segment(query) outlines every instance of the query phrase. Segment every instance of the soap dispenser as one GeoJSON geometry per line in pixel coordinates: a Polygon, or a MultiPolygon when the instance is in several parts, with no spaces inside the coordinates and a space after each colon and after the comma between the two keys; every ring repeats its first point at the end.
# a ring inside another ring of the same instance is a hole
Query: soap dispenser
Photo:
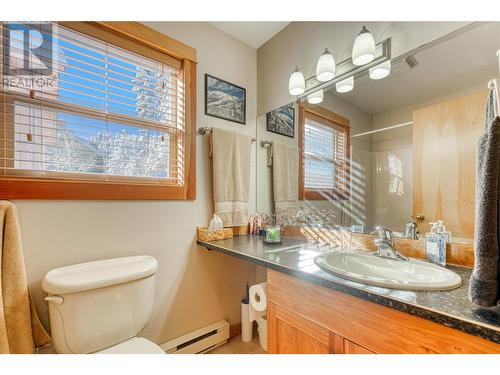
{"type": "Polygon", "coordinates": [[[448,243],[452,242],[451,241],[451,232],[446,230],[446,228],[443,220],[438,220],[437,223],[438,229],[438,233],[442,234],[448,243]]]}
{"type": "Polygon", "coordinates": [[[425,246],[427,261],[444,266],[446,265],[446,243],[447,243],[445,235],[440,233],[441,229],[436,221],[428,224],[432,225],[430,232],[426,233],[425,238],[425,246]]]}

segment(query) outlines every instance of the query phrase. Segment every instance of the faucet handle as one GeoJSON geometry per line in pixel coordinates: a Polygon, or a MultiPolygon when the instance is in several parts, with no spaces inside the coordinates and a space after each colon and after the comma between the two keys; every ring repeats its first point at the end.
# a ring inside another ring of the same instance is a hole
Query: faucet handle
{"type": "Polygon", "coordinates": [[[393,231],[387,228],[381,226],[377,226],[376,228],[375,226],[375,230],[378,235],[380,239],[384,239],[390,241],[390,242],[392,245],[394,241],[393,238],[393,231]]]}

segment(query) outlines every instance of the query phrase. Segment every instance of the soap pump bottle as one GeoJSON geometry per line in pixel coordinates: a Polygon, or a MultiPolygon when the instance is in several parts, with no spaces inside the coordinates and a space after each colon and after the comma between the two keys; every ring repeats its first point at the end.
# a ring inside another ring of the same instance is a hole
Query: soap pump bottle
{"type": "Polygon", "coordinates": [[[448,243],[451,242],[451,232],[446,230],[446,228],[443,220],[438,220],[437,223],[438,228],[438,232],[443,235],[448,243]]]}
{"type": "Polygon", "coordinates": [[[437,262],[437,258],[438,246],[437,241],[438,241],[436,233],[437,223],[433,222],[429,223],[431,227],[430,232],[425,233],[425,245],[426,257],[429,262],[435,263],[437,262]]]}
{"type": "Polygon", "coordinates": [[[425,243],[426,255],[428,261],[442,266],[446,266],[446,238],[444,234],[439,232],[442,230],[439,226],[437,222],[428,223],[432,226],[430,232],[426,233],[425,239],[425,243]]]}

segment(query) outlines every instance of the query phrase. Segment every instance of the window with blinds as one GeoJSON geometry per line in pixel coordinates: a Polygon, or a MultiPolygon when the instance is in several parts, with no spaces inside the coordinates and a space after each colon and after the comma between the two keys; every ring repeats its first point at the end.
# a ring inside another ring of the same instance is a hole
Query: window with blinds
{"type": "MultiPolygon", "coordinates": [[[[156,59],[123,48],[128,42],[114,44],[54,23],[6,23],[2,24],[3,42],[2,46],[3,68],[1,147],[1,170],[3,176],[82,180],[144,184],[182,185],[184,168],[185,92],[181,62],[168,56],[156,59]]],[[[162,55],[155,51],[153,57],[162,55]]]]}
{"type": "Polygon", "coordinates": [[[348,162],[348,128],[337,123],[333,120],[308,111],[304,111],[303,120],[303,147],[302,158],[303,174],[302,178],[303,194],[306,198],[317,199],[337,198],[346,196],[348,193],[348,174],[347,170],[348,162]]]}

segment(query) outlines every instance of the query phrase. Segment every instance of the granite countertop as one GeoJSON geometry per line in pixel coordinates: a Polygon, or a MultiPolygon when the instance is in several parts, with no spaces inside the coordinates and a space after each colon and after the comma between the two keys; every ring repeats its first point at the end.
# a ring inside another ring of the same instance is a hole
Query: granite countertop
{"type": "Polygon", "coordinates": [[[267,245],[263,243],[262,238],[256,235],[240,235],[231,239],[209,242],[197,241],[198,244],[208,249],[217,251],[246,260],[271,269],[289,274],[320,285],[330,288],[376,303],[386,306],[472,334],[500,344],[500,306],[493,308],[481,308],[471,303],[468,299],[468,286],[471,273],[471,269],[466,267],[452,266],[447,267],[461,276],[463,283],[461,287],[450,291],[413,291],[390,289],[366,285],[341,278],[322,271],[314,262],[314,258],[318,255],[336,249],[329,246],[315,244],[302,239],[284,238],[281,245],[267,245]]]}

